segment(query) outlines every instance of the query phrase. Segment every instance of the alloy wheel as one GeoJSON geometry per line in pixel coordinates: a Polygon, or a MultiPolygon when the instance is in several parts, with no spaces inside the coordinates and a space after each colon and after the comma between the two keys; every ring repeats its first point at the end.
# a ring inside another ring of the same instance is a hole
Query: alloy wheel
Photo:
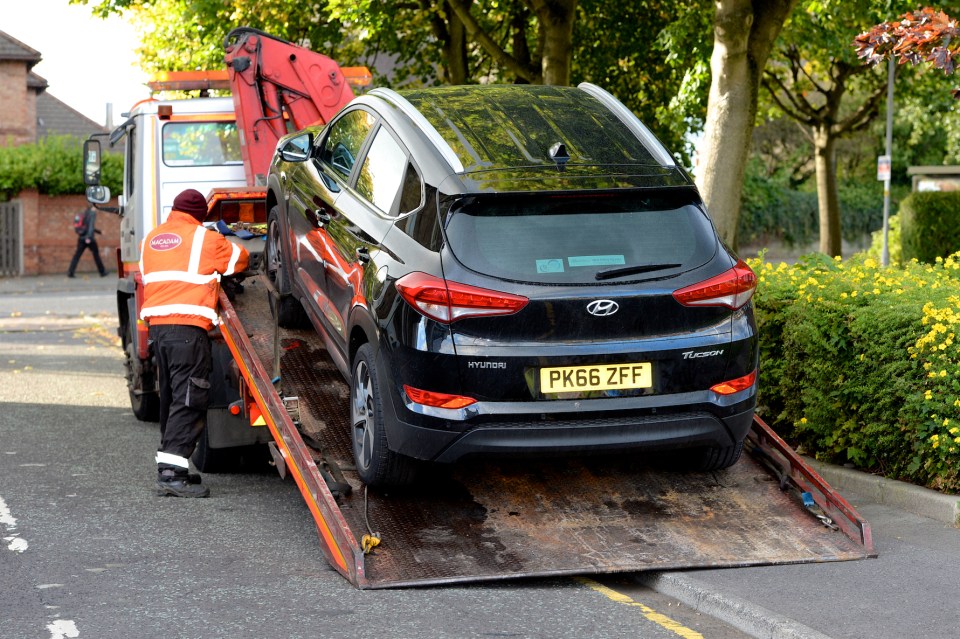
{"type": "Polygon", "coordinates": [[[354,377],[351,407],[351,422],[353,426],[353,434],[356,462],[364,468],[369,468],[373,458],[374,419],[375,420],[373,391],[369,368],[366,362],[361,360],[357,365],[354,377]]]}

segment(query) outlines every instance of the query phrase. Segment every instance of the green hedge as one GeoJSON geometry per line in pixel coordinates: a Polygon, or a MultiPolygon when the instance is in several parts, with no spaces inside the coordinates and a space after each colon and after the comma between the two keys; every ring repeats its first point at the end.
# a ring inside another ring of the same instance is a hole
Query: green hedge
{"type": "Polygon", "coordinates": [[[760,413],[792,444],[823,461],[852,464],[861,469],[942,490],[960,491],[960,350],[955,340],[960,320],[960,255],[928,265],[912,262],[901,268],[882,268],[870,257],[841,262],[821,256],[808,256],[795,265],[750,262],[760,277],[755,302],[761,342],[760,413]]]}
{"type": "MultiPolygon", "coordinates": [[[[748,172],[744,185],[738,231],[738,238],[741,245],[751,244],[772,239],[780,240],[789,246],[804,245],[817,241],[819,234],[819,214],[817,192],[795,190],[754,172],[748,172]]],[[[857,240],[882,226],[883,193],[877,182],[866,183],[848,182],[841,186],[838,193],[841,211],[841,235],[848,240],[857,240]]]]}
{"type": "Polygon", "coordinates": [[[921,262],[933,263],[936,258],[948,255],[960,249],[960,192],[918,192],[911,194],[901,203],[899,213],[901,218],[903,259],[907,261],[915,258],[921,262]]]}
{"type": "MultiPolygon", "coordinates": [[[[44,194],[55,195],[84,194],[85,190],[82,173],[82,140],[71,136],[51,136],[34,144],[0,147],[0,199],[7,200],[15,197],[24,189],[35,189],[44,194]]],[[[120,193],[122,188],[123,162],[119,154],[103,153],[101,179],[114,195],[120,193]]]]}

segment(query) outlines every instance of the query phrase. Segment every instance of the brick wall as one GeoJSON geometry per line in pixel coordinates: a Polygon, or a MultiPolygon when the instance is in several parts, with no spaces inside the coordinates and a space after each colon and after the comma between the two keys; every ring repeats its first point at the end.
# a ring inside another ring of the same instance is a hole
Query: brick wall
{"type": "Polygon", "coordinates": [[[0,145],[16,145],[33,142],[36,138],[36,108],[34,91],[27,86],[27,67],[23,61],[14,60],[12,61],[0,61],[0,96],[3,96],[3,107],[0,111],[0,145]]]}
{"type": "MultiPolygon", "coordinates": [[[[23,192],[15,199],[21,202],[23,221],[23,274],[28,275],[66,273],[77,244],[77,236],[72,227],[75,214],[88,206],[85,197],[81,195],[65,196],[54,196],[42,195],[31,189],[23,192]]],[[[117,265],[116,251],[119,244],[120,219],[117,215],[100,211],[97,215],[96,227],[103,232],[96,236],[101,259],[107,270],[115,272],[117,265]]],[[[96,273],[96,266],[92,255],[87,251],[82,255],[76,273],[96,273]]],[[[109,205],[116,206],[115,200],[109,205]]]]}

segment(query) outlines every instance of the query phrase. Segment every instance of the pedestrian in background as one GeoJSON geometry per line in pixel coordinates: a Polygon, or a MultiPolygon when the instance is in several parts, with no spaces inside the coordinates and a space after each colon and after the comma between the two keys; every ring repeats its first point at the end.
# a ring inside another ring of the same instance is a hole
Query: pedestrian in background
{"type": "Polygon", "coordinates": [[[96,220],[96,209],[88,206],[85,211],[78,213],[75,217],[73,227],[78,236],[76,249],[69,266],[67,276],[73,279],[78,264],[83,252],[88,249],[91,251],[100,276],[106,276],[107,272],[102,262],[95,236],[101,232],[95,228],[96,220]]]}
{"type": "Polygon", "coordinates": [[[181,497],[208,497],[209,491],[198,476],[189,474],[189,459],[205,427],[212,362],[209,332],[218,320],[217,305],[221,277],[240,273],[247,268],[249,254],[242,246],[230,242],[223,235],[202,226],[208,212],[206,199],[195,189],[187,189],[177,196],[167,220],[148,233],[142,242],[140,266],[144,287],[144,298],[140,317],[149,324],[149,338],[158,369],[161,443],[156,456],[158,474],[157,494],[181,497]]]}

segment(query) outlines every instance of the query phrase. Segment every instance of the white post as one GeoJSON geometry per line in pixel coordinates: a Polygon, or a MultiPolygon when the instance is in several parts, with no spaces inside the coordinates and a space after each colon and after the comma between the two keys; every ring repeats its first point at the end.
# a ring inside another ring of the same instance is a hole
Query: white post
{"type": "MultiPolygon", "coordinates": [[[[888,84],[886,116],[886,136],[885,153],[890,162],[890,173],[892,173],[892,140],[893,118],[894,92],[895,62],[892,55],[888,63],[888,84]]],[[[890,187],[891,177],[889,172],[884,180],[883,225],[883,236],[881,258],[881,263],[884,267],[889,266],[890,257],[889,248],[889,221],[890,199],[890,187]]]]}

